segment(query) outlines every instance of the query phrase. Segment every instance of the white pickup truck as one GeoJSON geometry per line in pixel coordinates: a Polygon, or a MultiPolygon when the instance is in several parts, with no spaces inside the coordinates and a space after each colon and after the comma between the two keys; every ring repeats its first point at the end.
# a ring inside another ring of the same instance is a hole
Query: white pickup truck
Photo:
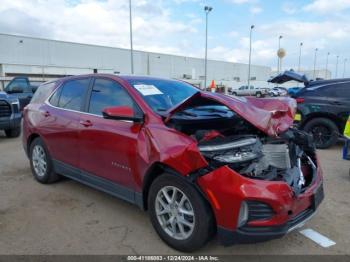
{"type": "Polygon", "coordinates": [[[268,94],[268,90],[265,88],[258,88],[251,85],[248,89],[248,86],[242,86],[237,89],[232,89],[230,90],[232,95],[239,96],[251,96],[262,97],[268,94]]]}

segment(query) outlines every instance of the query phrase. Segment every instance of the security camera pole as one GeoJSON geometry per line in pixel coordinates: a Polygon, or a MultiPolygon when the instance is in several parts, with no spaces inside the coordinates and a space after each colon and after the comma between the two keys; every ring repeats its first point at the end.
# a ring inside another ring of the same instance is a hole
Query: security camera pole
{"type": "Polygon", "coordinates": [[[204,85],[204,89],[206,89],[207,81],[207,61],[208,45],[208,17],[209,13],[213,10],[213,8],[209,6],[205,6],[204,9],[204,10],[206,14],[206,31],[205,48],[205,74],[204,85]]]}
{"type": "MultiPolygon", "coordinates": [[[[281,39],[284,37],[281,35],[279,36],[278,45],[278,53],[281,47],[281,39]]],[[[278,57],[278,62],[277,67],[278,75],[280,72],[280,60],[281,60],[279,56],[278,57]]]]}
{"type": "Polygon", "coordinates": [[[318,48],[315,49],[314,62],[314,67],[313,74],[313,78],[315,81],[316,73],[316,69],[317,55],[318,48]]]}
{"type": "Polygon", "coordinates": [[[130,25],[130,46],[131,54],[130,52],[131,60],[131,74],[134,74],[134,69],[133,52],[133,37],[132,20],[132,4],[131,0],[129,0],[129,9],[130,25]]]}
{"type": "Polygon", "coordinates": [[[336,58],[336,67],[335,78],[337,78],[338,74],[338,66],[339,58],[339,54],[336,58]]]}
{"type": "Polygon", "coordinates": [[[250,30],[250,41],[249,54],[249,58],[248,73],[248,88],[250,88],[251,72],[251,60],[252,44],[252,32],[254,28],[254,25],[251,25],[250,30]]]}
{"type": "Polygon", "coordinates": [[[328,71],[327,73],[328,69],[328,64],[330,52],[328,52],[327,55],[326,62],[326,66],[325,79],[327,79],[328,75],[328,71]]]}
{"type": "Polygon", "coordinates": [[[303,44],[301,41],[300,45],[299,54],[298,67],[298,71],[300,74],[301,70],[301,62],[302,48],[303,44]]]}

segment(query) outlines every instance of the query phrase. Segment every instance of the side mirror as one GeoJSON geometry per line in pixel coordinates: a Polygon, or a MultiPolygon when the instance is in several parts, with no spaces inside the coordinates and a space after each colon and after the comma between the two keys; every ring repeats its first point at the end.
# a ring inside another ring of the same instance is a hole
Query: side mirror
{"type": "Polygon", "coordinates": [[[117,106],[115,107],[109,107],[104,109],[102,113],[103,113],[103,117],[106,119],[121,120],[127,120],[139,123],[143,122],[144,118],[143,116],[134,116],[134,111],[131,107],[125,106],[117,106]]]}

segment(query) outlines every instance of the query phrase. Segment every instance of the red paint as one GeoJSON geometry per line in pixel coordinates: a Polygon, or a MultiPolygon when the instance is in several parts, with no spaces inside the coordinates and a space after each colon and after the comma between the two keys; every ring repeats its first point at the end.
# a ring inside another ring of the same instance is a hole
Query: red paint
{"type": "MultiPolygon", "coordinates": [[[[39,135],[44,141],[48,148],[52,158],[56,159],[139,192],[143,190],[144,177],[148,170],[156,163],[160,163],[172,169],[181,175],[186,176],[190,173],[207,166],[208,164],[197,148],[196,140],[176,130],[166,126],[162,118],[151,110],[137,91],[128,84],[127,77],[121,77],[110,75],[102,75],[102,77],[114,80],[121,84],[139,106],[145,116],[143,123],[112,120],[89,114],[64,110],[45,104],[30,104],[24,109],[23,136],[23,144],[26,149],[28,139],[32,134],[39,135]]],[[[223,166],[198,179],[198,184],[209,199],[218,225],[230,229],[235,229],[241,201],[249,199],[261,201],[269,204],[277,214],[270,220],[250,222],[256,226],[284,224],[290,217],[288,210],[295,215],[310,206],[313,191],[322,180],[320,168],[315,183],[304,193],[297,197],[293,196],[291,188],[284,182],[276,182],[255,180],[244,177],[227,167],[223,166]]],[[[292,125],[295,112],[295,100],[289,99],[270,99],[238,98],[199,91],[196,95],[182,104],[168,111],[168,118],[178,110],[191,103],[191,99],[205,98],[214,100],[227,106],[263,132],[269,135],[274,136],[286,130],[292,125]]],[[[114,115],[133,116],[132,108],[113,107],[105,110],[107,114],[114,115]]],[[[58,85],[67,80],[63,79],[58,81],[58,85]]]]}

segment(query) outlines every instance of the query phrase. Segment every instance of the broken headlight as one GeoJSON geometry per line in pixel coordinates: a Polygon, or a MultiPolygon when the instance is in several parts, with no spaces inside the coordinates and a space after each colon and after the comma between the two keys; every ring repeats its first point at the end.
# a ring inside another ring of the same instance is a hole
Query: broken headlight
{"type": "Polygon", "coordinates": [[[252,152],[233,152],[235,153],[220,155],[214,156],[213,159],[220,162],[231,163],[238,163],[247,161],[252,160],[257,158],[257,154],[252,152]]]}
{"type": "Polygon", "coordinates": [[[206,157],[215,161],[223,163],[239,163],[249,161],[258,158],[261,150],[257,150],[256,151],[257,147],[261,147],[261,143],[254,137],[241,137],[235,138],[230,137],[226,138],[220,138],[205,142],[200,144],[199,147],[200,152],[206,157]]]}

